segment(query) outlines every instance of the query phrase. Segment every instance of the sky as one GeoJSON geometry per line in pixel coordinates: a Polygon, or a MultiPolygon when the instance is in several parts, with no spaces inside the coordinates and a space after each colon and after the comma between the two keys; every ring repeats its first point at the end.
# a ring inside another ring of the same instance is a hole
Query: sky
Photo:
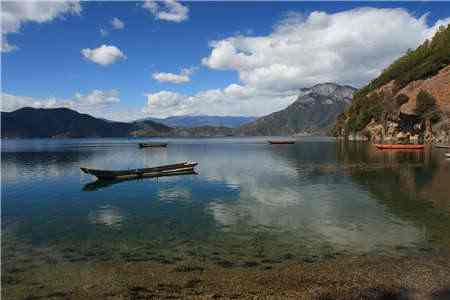
{"type": "Polygon", "coordinates": [[[47,108],[66,107],[102,118],[121,121],[129,121],[146,117],[164,117],[178,115],[195,115],[262,116],[284,108],[295,100],[301,89],[325,82],[332,82],[360,87],[366,84],[397,58],[432,36],[439,26],[450,23],[450,6],[448,2],[183,2],[167,0],[159,2],[152,1],[130,2],[28,1],[2,2],[1,17],[1,111],[12,111],[26,106],[47,108]]]}

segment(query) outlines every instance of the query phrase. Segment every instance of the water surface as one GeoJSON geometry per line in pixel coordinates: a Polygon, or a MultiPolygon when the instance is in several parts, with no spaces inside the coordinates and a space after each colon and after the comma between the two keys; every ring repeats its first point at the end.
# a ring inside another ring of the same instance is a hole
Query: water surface
{"type": "MultiPolygon", "coordinates": [[[[344,144],[329,138],[303,138],[295,145],[268,145],[264,138],[226,139],[170,139],[168,148],[138,148],[135,140],[122,139],[50,140],[2,140],[2,252],[4,268],[14,269],[18,266],[38,267],[48,264],[106,262],[122,263],[151,261],[164,264],[175,264],[196,260],[215,265],[219,268],[260,266],[272,262],[319,261],[346,255],[380,255],[395,257],[435,252],[447,252],[450,248],[450,162],[445,160],[442,150],[434,149],[406,152],[382,152],[367,144],[344,144]],[[95,183],[95,178],[80,172],[80,166],[104,169],[120,169],[137,168],[186,161],[198,161],[197,175],[126,181],[109,185],[95,183]]],[[[2,282],[17,287],[27,282],[16,281],[12,275],[9,282],[2,278],[2,282]]]]}

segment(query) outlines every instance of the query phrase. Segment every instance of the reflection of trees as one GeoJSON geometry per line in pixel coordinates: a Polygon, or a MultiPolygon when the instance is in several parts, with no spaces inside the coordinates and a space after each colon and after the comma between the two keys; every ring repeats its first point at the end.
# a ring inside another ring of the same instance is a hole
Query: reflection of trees
{"type": "Polygon", "coordinates": [[[347,172],[355,182],[367,189],[374,194],[376,199],[385,205],[396,215],[415,224],[419,227],[426,228],[432,240],[446,246],[450,246],[450,231],[450,217],[448,213],[450,209],[450,184],[450,174],[448,164],[442,163],[441,157],[432,155],[431,148],[424,151],[401,152],[389,151],[381,151],[369,144],[361,143],[337,143],[338,160],[345,165],[349,165],[347,172]],[[435,208],[445,209],[440,211],[435,208]]]}

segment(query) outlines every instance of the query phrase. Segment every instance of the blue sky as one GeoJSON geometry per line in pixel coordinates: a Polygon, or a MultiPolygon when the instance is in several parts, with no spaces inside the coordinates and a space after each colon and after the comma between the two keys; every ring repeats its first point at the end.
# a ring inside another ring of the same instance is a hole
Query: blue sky
{"type": "Polygon", "coordinates": [[[122,120],[129,120],[149,116],[162,116],[186,114],[245,115],[263,115],[284,107],[294,100],[300,88],[327,81],[360,86],[375,76],[394,59],[410,48],[414,48],[433,32],[438,24],[448,24],[450,15],[450,4],[438,2],[188,2],[152,2],[146,7],[143,2],[79,2],[59,3],[52,11],[38,2],[27,8],[18,2],[2,6],[2,110],[11,110],[24,106],[47,107],[66,106],[101,117],[122,120]],[[111,22],[115,18],[119,19],[124,28],[114,28],[111,22]],[[98,53],[103,63],[82,53],[98,53]],[[107,46],[96,52],[103,45],[107,46]]]}

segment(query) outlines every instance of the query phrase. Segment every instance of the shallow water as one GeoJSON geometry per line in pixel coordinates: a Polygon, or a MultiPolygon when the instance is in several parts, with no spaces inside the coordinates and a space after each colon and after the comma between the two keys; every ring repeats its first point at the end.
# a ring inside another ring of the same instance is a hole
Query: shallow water
{"type": "MultiPolygon", "coordinates": [[[[2,140],[2,269],[11,270],[63,263],[113,262],[117,264],[150,261],[163,264],[175,264],[195,260],[215,265],[219,268],[254,267],[287,261],[318,261],[345,255],[367,255],[404,256],[435,252],[448,252],[450,245],[450,161],[445,160],[444,151],[438,149],[404,152],[379,151],[367,144],[341,143],[329,138],[302,138],[294,145],[268,145],[263,138],[221,139],[170,139],[168,148],[139,149],[135,140],[120,139],[54,140],[2,140]],[[96,179],[80,172],[80,166],[108,169],[136,168],[178,162],[187,160],[199,162],[196,175],[127,181],[108,185],[93,183],[96,179]]],[[[15,279],[13,271],[1,282],[16,287],[26,283],[15,279]]]]}

